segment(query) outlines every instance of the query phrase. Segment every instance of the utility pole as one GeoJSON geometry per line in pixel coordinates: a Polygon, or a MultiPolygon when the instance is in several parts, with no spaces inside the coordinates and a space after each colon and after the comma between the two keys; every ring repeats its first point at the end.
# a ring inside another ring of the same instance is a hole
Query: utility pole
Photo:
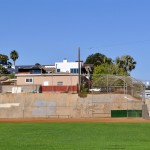
{"type": "Polygon", "coordinates": [[[78,92],[80,93],[81,79],[81,74],[80,69],[81,71],[80,66],[81,68],[80,63],[80,46],[78,49],[78,89],[79,91],[78,92]]]}

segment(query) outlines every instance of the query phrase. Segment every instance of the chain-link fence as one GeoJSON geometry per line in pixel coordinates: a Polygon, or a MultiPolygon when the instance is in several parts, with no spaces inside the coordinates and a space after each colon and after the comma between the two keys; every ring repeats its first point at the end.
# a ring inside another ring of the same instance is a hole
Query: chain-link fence
{"type": "Polygon", "coordinates": [[[142,81],[136,79],[129,76],[124,76],[108,75],[104,75],[99,74],[95,75],[94,74],[93,80],[86,80],[86,76],[82,76],[82,85],[85,85],[81,87],[83,91],[86,90],[89,92],[96,94],[110,93],[115,94],[115,93],[127,95],[130,95],[140,100],[144,101],[145,87],[145,86],[142,81]]]}

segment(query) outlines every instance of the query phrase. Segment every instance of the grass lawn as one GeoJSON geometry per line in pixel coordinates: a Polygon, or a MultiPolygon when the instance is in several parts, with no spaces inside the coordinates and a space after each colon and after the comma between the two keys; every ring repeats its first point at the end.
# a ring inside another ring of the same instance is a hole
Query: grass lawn
{"type": "Polygon", "coordinates": [[[0,150],[150,150],[150,123],[0,123],[0,150]]]}

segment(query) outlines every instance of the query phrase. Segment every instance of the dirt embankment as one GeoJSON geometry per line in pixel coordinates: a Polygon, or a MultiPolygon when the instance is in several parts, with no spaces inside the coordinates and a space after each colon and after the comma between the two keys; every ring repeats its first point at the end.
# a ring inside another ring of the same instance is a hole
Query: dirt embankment
{"type": "Polygon", "coordinates": [[[0,123],[25,123],[40,122],[103,122],[110,123],[108,122],[113,123],[121,122],[132,123],[150,123],[150,120],[146,119],[138,118],[67,118],[69,119],[63,118],[46,118],[48,119],[42,118],[38,118],[34,119],[30,118],[31,119],[0,119],[0,123]]]}

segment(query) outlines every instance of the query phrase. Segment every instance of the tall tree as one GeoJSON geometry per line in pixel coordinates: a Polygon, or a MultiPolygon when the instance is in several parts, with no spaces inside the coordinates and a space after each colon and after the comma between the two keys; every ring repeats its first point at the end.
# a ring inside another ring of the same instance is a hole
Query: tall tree
{"type": "Polygon", "coordinates": [[[100,53],[94,53],[96,54],[89,55],[86,59],[85,63],[88,64],[94,64],[94,66],[97,66],[103,64],[103,63],[112,64],[112,59],[107,57],[107,56],[104,55],[100,53]]]}
{"type": "Polygon", "coordinates": [[[15,63],[19,56],[18,52],[15,50],[13,50],[12,52],[11,50],[10,57],[13,61],[14,63],[14,67],[15,65],[15,63]]]}
{"type": "Polygon", "coordinates": [[[121,57],[117,57],[115,61],[117,66],[120,68],[124,69],[124,71],[129,72],[133,70],[134,68],[135,70],[136,62],[130,55],[125,55],[121,57]]]}

